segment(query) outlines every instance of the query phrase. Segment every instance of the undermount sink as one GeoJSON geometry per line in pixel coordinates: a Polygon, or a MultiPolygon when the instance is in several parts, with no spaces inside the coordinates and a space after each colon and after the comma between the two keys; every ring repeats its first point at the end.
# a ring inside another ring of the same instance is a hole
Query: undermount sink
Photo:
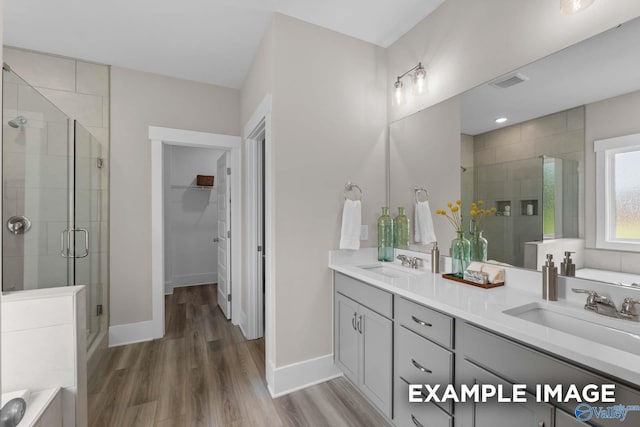
{"type": "Polygon", "coordinates": [[[537,303],[532,303],[503,311],[503,313],[556,330],[635,354],[640,355],[640,323],[605,317],[597,314],[586,312],[582,313],[572,309],[566,309],[556,306],[551,307],[537,303]]]}
{"type": "Polygon", "coordinates": [[[362,269],[374,273],[387,277],[392,278],[402,278],[415,277],[415,276],[423,273],[422,271],[410,269],[406,267],[396,266],[392,264],[384,265],[377,264],[373,265],[358,266],[362,269]]]}

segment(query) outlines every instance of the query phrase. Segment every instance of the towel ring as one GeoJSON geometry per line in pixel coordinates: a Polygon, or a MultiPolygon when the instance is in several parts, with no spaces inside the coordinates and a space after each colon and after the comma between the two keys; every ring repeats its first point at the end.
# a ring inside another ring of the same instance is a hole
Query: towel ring
{"type": "Polygon", "coordinates": [[[416,203],[423,202],[425,202],[429,200],[429,195],[427,190],[423,187],[416,187],[418,186],[414,187],[414,199],[416,203]],[[423,198],[425,200],[420,200],[423,198]]]}
{"type": "Polygon", "coordinates": [[[361,200],[363,195],[363,191],[362,190],[358,185],[351,182],[347,182],[345,185],[344,190],[344,194],[345,200],[348,199],[348,200],[357,201],[361,200]]]}

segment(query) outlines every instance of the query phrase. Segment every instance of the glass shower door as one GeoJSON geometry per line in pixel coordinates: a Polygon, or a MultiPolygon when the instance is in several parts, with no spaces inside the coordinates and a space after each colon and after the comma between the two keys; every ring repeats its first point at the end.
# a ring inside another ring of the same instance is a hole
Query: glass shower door
{"type": "Polygon", "coordinates": [[[3,91],[3,214],[3,290],[7,291],[66,286],[72,284],[70,259],[65,256],[67,233],[69,227],[71,194],[70,190],[69,169],[72,154],[69,142],[70,123],[68,117],[29,85],[12,72],[5,71],[3,91]]]}

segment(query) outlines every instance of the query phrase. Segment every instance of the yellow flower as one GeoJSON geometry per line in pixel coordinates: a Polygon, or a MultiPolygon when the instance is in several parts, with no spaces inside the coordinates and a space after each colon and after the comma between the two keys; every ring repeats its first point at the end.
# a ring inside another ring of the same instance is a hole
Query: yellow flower
{"type": "Polygon", "coordinates": [[[477,214],[477,210],[475,208],[471,210],[470,214],[473,216],[475,216],[477,214]]]}
{"type": "Polygon", "coordinates": [[[491,213],[495,213],[497,210],[498,209],[494,207],[491,209],[491,213]]]}
{"type": "Polygon", "coordinates": [[[448,203],[447,207],[448,206],[450,208],[453,206],[452,203],[448,203]]]}
{"type": "Polygon", "coordinates": [[[472,203],[471,206],[472,209],[476,209],[477,207],[476,203],[472,203]]]}
{"type": "Polygon", "coordinates": [[[477,202],[479,206],[483,206],[484,205],[484,201],[482,200],[478,200],[478,202],[477,202]]]}
{"type": "Polygon", "coordinates": [[[438,215],[440,215],[440,211],[441,213],[440,209],[438,209],[434,212],[438,215]]]}
{"type": "Polygon", "coordinates": [[[453,213],[458,212],[459,208],[458,206],[455,206],[451,209],[453,213]]]}
{"type": "Polygon", "coordinates": [[[462,204],[461,200],[456,200],[456,204],[460,206],[462,204]]]}

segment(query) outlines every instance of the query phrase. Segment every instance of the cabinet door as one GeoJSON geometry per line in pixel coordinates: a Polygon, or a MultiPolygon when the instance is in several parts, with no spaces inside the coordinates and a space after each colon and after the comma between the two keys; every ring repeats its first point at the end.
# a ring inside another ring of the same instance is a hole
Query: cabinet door
{"type": "Polygon", "coordinates": [[[393,333],[392,321],[360,305],[358,321],[358,329],[360,333],[362,357],[361,362],[361,378],[360,387],[364,394],[387,416],[391,419],[392,387],[392,375],[393,333]]]}
{"type": "MultiPolygon", "coordinates": [[[[467,404],[472,407],[471,423],[465,422],[464,426],[483,427],[552,427],[553,412],[554,408],[550,405],[536,402],[534,396],[527,395],[527,402],[523,403],[498,403],[494,401],[483,403],[475,403],[467,404]]],[[[475,383],[482,384],[503,385],[505,390],[511,390],[511,385],[498,377],[466,361],[465,366],[467,373],[466,378],[472,378],[475,383]]]]}
{"type": "Polygon", "coordinates": [[[356,326],[356,322],[358,314],[358,304],[336,292],[335,307],[335,319],[336,347],[335,352],[336,362],[338,362],[344,373],[354,384],[358,384],[359,348],[359,333],[356,326]]]}
{"type": "Polygon", "coordinates": [[[577,420],[575,416],[567,413],[559,409],[556,409],[556,414],[555,427],[579,427],[592,426],[593,424],[584,422],[577,420]]]}

